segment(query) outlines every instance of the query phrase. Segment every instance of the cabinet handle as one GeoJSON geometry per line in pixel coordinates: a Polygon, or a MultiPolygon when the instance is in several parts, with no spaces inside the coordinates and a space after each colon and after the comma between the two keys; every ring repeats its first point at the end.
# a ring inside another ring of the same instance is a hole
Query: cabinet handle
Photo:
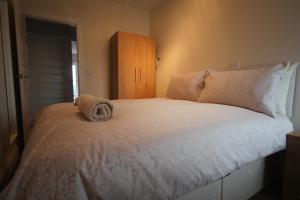
{"type": "Polygon", "coordinates": [[[140,84],[142,82],[141,73],[141,67],[140,70],[140,84]]]}
{"type": "Polygon", "coordinates": [[[136,81],[136,67],[135,69],[135,83],[136,81]]]}

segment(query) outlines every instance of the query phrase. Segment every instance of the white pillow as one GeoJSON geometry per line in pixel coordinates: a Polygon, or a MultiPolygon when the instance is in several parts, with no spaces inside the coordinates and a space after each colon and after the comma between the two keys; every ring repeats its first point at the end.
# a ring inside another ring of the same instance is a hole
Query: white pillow
{"type": "MultiPolygon", "coordinates": [[[[277,99],[276,104],[276,112],[284,116],[292,117],[293,103],[294,97],[295,81],[296,75],[296,71],[298,64],[299,63],[291,63],[286,61],[278,63],[284,65],[286,68],[286,72],[281,81],[281,83],[279,86],[279,90],[277,99]]],[[[271,64],[272,63],[264,63],[266,64],[261,64],[250,66],[248,66],[248,69],[256,69],[260,68],[271,67],[275,65],[275,63],[271,64]]]]}
{"type": "Polygon", "coordinates": [[[278,97],[276,103],[276,112],[281,115],[285,116],[292,117],[293,106],[294,94],[295,85],[296,71],[298,64],[299,63],[291,63],[287,61],[282,61],[284,62],[276,63],[269,63],[259,64],[253,65],[243,66],[243,68],[237,69],[228,69],[231,70],[237,70],[254,69],[258,69],[262,68],[271,67],[277,64],[281,64],[285,66],[286,68],[286,73],[283,77],[279,86],[280,90],[278,93],[278,97]]]}
{"type": "Polygon", "coordinates": [[[295,90],[295,86],[296,76],[297,68],[299,65],[299,63],[291,63],[288,67],[287,71],[288,75],[286,76],[289,81],[289,85],[287,97],[286,106],[286,113],[288,117],[292,118],[293,108],[294,96],[295,90]]]}
{"type": "Polygon", "coordinates": [[[272,67],[245,70],[225,71],[213,71],[206,77],[205,82],[205,86],[200,95],[198,101],[204,103],[213,103],[224,104],[242,107],[246,108],[269,115],[274,117],[276,113],[276,104],[278,96],[280,82],[286,72],[286,68],[284,64],[279,64],[272,67]]]}
{"type": "Polygon", "coordinates": [[[289,68],[287,66],[284,75],[281,80],[281,84],[279,85],[278,98],[277,96],[276,107],[277,113],[278,113],[285,116],[287,115],[287,109],[286,104],[287,106],[287,101],[289,89],[291,77],[294,71],[289,68]]]}
{"type": "Polygon", "coordinates": [[[200,93],[204,86],[204,79],[206,75],[207,71],[206,69],[205,71],[203,71],[192,73],[173,75],[170,80],[167,92],[167,98],[173,99],[184,100],[197,101],[198,98],[200,93]]]}

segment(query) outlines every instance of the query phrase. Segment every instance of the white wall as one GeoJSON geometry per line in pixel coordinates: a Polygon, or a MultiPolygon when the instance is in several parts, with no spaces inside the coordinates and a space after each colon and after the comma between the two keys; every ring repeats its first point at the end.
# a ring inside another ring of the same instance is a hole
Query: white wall
{"type": "Polygon", "coordinates": [[[79,68],[80,90],[81,93],[89,93],[101,97],[108,97],[109,93],[109,39],[117,30],[136,33],[144,35],[149,35],[149,14],[145,11],[129,7],[112,2],[108,0],[22,0],[22,6],[23,12],[27,15],[32,16],[36,16],[44,18],[49,18],[53,20],[62,20],[71,22],[79,25],[79,68]]]}
{"type": "MultiPolygon", "coordinates": [[[[209,67],[225,67],[230,65],[234,61],[239,61],[244,65],[286,60],[300,61],[300,0],[253,0],[249,1],[239,0],[167,0],[151,13],[150,18],[151,35],[154,36],[158,44],[158,52],[160,59],[157,76],[157,95],[161,97],[165,95],[170,75],[174,73],[180,73],[200,70],[209,67]]],[[[298,130],[300,127],[300,103],[297,103],[296,106],[294,120],[298,130]]],[[[300,102],[300,80],[298,78],[297,82],[297,91],[296,102],[300,102]]],[[[298,70],[298,77],[300,76],[300,70],[298,70]]]]}

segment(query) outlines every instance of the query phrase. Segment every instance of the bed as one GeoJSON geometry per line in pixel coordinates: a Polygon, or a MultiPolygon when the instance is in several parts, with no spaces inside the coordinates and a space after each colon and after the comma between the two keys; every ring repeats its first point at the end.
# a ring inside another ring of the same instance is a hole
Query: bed
{"type": "Polygon", "coordinates": [[[56,104],[42,110],[32,130],[32,135],[23,154],[22,161],[13,179],[0,196],[5,199],[101,199],[105,200],[126,199],[135,200],[146,199],[174,199],[178,200],[195,199],[246,199],[257,192],[263,187],[267,157],[285,149],[286,134],[293,130],[293,125],[287,117],[281,117],[275,118],[243,108],[232,106],[155,98],[157,99],[127,100],[116,100],[112,101],[115,110],[113,119],[103,122],[89,122],[79,113],[77,107],[70,103],[56,104]],[[237,186],[242,186],[237,192],[237,186]]]}

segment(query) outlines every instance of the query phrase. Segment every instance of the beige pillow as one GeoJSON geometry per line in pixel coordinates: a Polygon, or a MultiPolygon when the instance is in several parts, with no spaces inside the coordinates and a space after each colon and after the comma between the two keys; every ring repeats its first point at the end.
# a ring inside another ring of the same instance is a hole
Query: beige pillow
{"type": "Polygon", "coordinates": [[[276,102],[278,95],[280,82],[283,77],[285,73],[286,68],[284,64],[279,64],[272,67],[245,70],[227,71],[213,71],[209,74],[205,80],[205,86],[200,95],[198,101],[204,103],[213,103],[224,104],[242,107],[246,108],[269,115],[274,117],[276,113],[276,102]]]}
{"type": "Polygon", "coordinates": [[[204,71],[203,71],[192,73],[173,75],[170,80],[167,92],[167,98],[173,99],[184,100],[197,101],[198,98],[200,93],[203,88],[204,84],[204,77],[206,76],[207,70],[206,70],[204,71]]]}

